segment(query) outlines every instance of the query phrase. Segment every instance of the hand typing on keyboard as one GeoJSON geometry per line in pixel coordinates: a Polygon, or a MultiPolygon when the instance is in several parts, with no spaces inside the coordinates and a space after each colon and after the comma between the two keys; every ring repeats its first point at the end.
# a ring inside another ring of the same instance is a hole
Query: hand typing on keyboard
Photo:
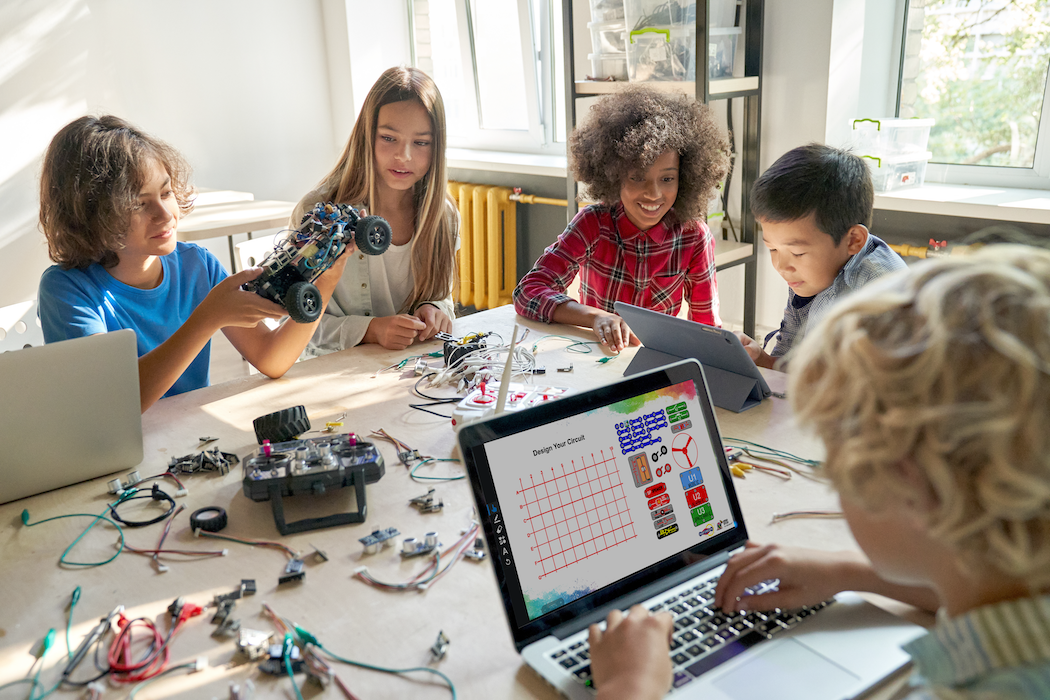
{"type": "Polygon", "coordinates": [[[590,626],[589,637],[592,671],[599,698],[603,700],[618,698],[639,700],[663,698],[671,686],[672,666],[668,652],[668,646],[673,626],[673,617],[667,612],[652,614],[643,606],[635,605],[626,616],[616,609],[608,615],[604,631],[598,624],[590,626]]]}
{"type": "Polygon", "coordinates": [[[878,576],[867,557],[859,552],[831,552],[771,544],[763,545],[747,542],[745,550],[731,557],[715,591],[714,604],[725,612],[756,610],[765,611],[777,608],[786,610],[815,605],[847,590],[872,592],[899,600],[927,610],[936,610],[939,604],[931,589],[890,583],[878,576]],[[748,589],[769,580],[778,580],[776,588],[758,595],[749,595],[748,589]]]}

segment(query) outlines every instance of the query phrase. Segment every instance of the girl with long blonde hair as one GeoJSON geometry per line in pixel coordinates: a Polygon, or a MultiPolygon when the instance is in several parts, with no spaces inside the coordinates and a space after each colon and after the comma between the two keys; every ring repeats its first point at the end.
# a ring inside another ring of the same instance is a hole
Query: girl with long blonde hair
{"type": "Polygon", "coordinates": [[[340,159],[315,190],[305,196],[294,211],[288,227],[297,227],[303,215],[319,201],[351,204],[388,220],[393,234],[391,247],[383,255],[372,257],[354,250],[308,349],[308,353],[320,355],[366,343],[377,343],[388,349],[399,349],[451,329],[454,310],[452,295],[459,224],[457,211],[447,192],[445,116],[442,99],[434,81],[420,70],[404,67],[387,69],[369,91],[340,159]]]}

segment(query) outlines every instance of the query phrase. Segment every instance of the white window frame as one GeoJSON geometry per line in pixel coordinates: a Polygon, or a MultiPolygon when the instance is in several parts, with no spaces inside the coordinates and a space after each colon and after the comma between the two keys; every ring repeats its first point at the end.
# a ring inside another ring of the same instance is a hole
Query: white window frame
{"type": "MultiPolygon", "coordinates": [[[[528,128],[523,130],[482,128],[477,78],[473,68],[475,64],[469,13],[470,4],[486,0],[455,0],[456,18],[461,43],[460,50],[464,80],[474,82],[465,86],[463,93],[469,101],[466,124],[457,124],[455,130],[449,129],[448,146],[454,148],[506,151],[520,153],[565,155],[565,143],[555,141],[555,52],[552,20],[557,0],[517,0],[520,33],[518,45],[522,53],[528,122],[528,128]],[[540,27],[533,27],[532,3],[541,3],[544,11],[540,13],[540,27]],[[536,30],[542,39],[539,58],[534,50],[536,30]],[[537,57],[542,67],[537,71],[537,57]]],[[[415,17],[414,0],[407,0],[410,18],[415,17]]],[[[415,62],[415,34],[410,37],[415,62]]]]}
{"type": "MultiPolygon", "coordinates": [[[[950,164],[930,162],[927,166],[925,182],[981,186],[1036,189],[1050,189],[1050,70],[1048,70],[1047,82],[1044,88],[1044,96],[1033,167],[1029,168],[950,164]]],[[[894,97],[895,113],[898,114],[902,71],[901,60],[907,29],[907,18],[908,0],[897,0],[898,31],[895,40],[895,70],[897,77],[894,97]]]]}

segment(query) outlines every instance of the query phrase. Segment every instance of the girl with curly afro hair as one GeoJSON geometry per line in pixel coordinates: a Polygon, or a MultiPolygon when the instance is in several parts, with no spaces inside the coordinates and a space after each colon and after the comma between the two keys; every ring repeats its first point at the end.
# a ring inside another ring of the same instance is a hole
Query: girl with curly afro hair
{"type": "Polygon", "coordinates": [[[684,96],[662,93],[640,86],[634,86],[602,99],[592,109],[587,121],[572,133],[569,144],[574,178],[586,186],[586,196],[599,202],[582,209],[553,245],[549,246],[513,292],[517,313],[530,319],[592,327],[600,342],[615,352],[637,342],[624,321],[613,312],[616,300],[674,315],[685,300],[691,320],[719,326],[714,257],[714,239],[703,220],[709,198],[728,170],[730,148],[727,134],[714,120],[708,107],[684,96]],[[564,293],[578,272],[581,278],[579,303],[564,293]]]}

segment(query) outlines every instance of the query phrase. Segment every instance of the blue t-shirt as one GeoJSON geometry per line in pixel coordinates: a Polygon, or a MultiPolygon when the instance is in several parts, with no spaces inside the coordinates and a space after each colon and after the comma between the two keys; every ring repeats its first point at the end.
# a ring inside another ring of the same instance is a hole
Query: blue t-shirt
{"type": "MultiPolygon", "coordinates": [[[[58,266],[49,267],[41,277],[38,297],[39,311],[45,342],[49,343],[121,329],[131,329],[136,332],[138,356],[143,356],[164,342],[182,326],[215,285],[227,277],[226,271],[211,253],[196,244],[179,242],[173,252],[160,258],[163,266],[163,280],[157,288],[147,290],[131,287],[115,279],[98,263],[85,268],[65,270],[58,266]]],[[[165,397],[208,386],[210,363],[210,340],[171,388],[165,397]]]]}

